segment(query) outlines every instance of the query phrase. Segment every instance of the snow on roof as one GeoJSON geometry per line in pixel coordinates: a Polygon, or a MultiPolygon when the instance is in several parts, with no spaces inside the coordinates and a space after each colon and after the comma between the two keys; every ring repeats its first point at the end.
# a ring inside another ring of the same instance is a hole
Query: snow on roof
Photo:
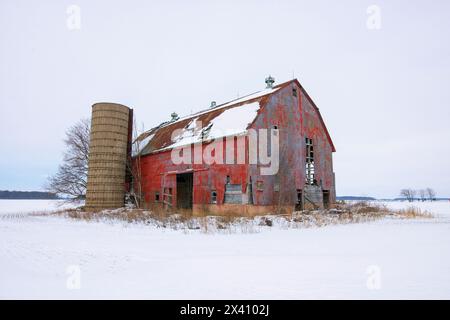
{"type": "Polygon", "coordinates": [[[132,155],[133,157],[138,155],[138,154],[142,152],[149,142],[154,136],[155,134],[153,133],[151,134],[146,135],[148,136],[143,136],[136,140],[133,145],[132,151],[132,155]]]}
{"type": "MultiPolygon", "coordinates": [[[[256,117],[257,111],[260,107],[259,103],[262,98],[279,90],[283,84],[272,88],[268,88],[230,101],[222,104],[214,108],[209,108],[187,116],[182,117],[176,120],[163,123],[156,127],[145,132],[136,140],[139,144],[138,149],[142,155],[190,144],[232,135],[239,135],[245,133],[247,127],[256,117]],[[177,137],[172,142],[172,134],[176,129],[177,137]]],[[[135,152],[133,156],[139,154],[135,152]]]]}
{"type": "Polygon", "coordinates": [[[152,151],[154,152],[198,143],[228,136],[237,136],[245,133],[249,124],[255,119],[260,106],[259,102],[253,102],[224,110],[221,114],[214,118],[205,126],[199,118],[199,117],[192,118],[187,126],[174,132],[173,143],[167,145],[162,148],[152,151]]]}
{"type": "Polygon", "coordinates": [[[300,88],[305,96],[311,103],[318,114],[323,127],[333,151],[335,153],[335,148],[318,108],[297,79],[295,79],[279,84],[272,88],[268,88],[222,104],[214,108],[210,108],[181,118],[175,121],[170,121],[164,122],[140,135],[135,141],[141,141],[140,146],[140,154],[143,155],[183,145],[212,139],[229,135],[237,135],[245,132],[247,127],[254,119],[254,116],[249,122],[250,116],[246,115],[240,115],[238,109],[251,109],[254,107],[253,102],[257,102],[258,109],[263,101],[264,97],[274,93],[292,83],[296,83],[300,88]],[[172,133],[178,129],[179,135],[175,140],[177,141],[172,141],[172,133]],[[203,133],[203,140],[199,140],[198,133],[203,133]],[[202,121],[202,126],[196,124],[202,121]],[[148,140],[144,138],[151,136],[148,140]],[[232,109],[237,109],[233,111],[228,111],[232,109]],[[240,123],[241,120],[245,122],[240,123]]]}
{"type": "Polygon", "coordinates": [[[232,106],[236,104],[239,104],[243,102],[262,97],[266,95],[271,94],[279,90],[281,88],[279,87],[276,87],[272,88],[267,88],[263,90],[255,92],[251,94],[230,101],[217,106],[215,108],[211,108],[205,109],[193,114],[182,117],[175,121],[169,122],[161,126],[167,126],[177,122],[185,120],[194,117],[199,116],[212,111],[213,110],[218,110],[232,106]]]}
{"type": "Polygon", "coordinates": [[[207,133],[207,137],[211,139],[215,139],[215,138],[233,135],[237,135],[246,132],[248,126],[256,117],[260,106],[259,102],[253,102],[237,107],[227,109],[221,114],[217,117],[211,120],[211,127],[207,133]]]}

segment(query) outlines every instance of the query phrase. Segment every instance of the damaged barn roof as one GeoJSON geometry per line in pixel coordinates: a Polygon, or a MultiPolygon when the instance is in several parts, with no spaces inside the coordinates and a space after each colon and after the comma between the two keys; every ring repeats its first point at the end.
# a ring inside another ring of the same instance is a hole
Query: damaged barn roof
{"type": "MultiPolygon", "coordinates": [[[[159,152],[186,145],[193,144],[227,136],[245,134],[249,125],[253,122],[257,115],[258,110],[264,105],[270,95],[276,92],[280,89],[294,82],[295,82],[304,90],[300,83],[296,79],[245,96],[198,112],[175,120],[164,122],[157,126],[141,134],[136,140],[134,144],[133,157],[138,154],[143,155],[159,152]]],[[[313,104],[316,108],[332,147],[335,152],[333,144],[323,121],[317,108],[308,95],[306,96],[313,104]]]]}
{"type": "Polygon", "coordinates": [[[182,146],[227,136],[244,134],[249,126],[256,117],[261,105],[260,102],[269,95],[279,90],[285,83],[272,88],[268,88],[216,106],[178,119],[174,121],[165,122],[147,131],[139,136],[136,141],[134,155],[138,154],[145,155],[151,153],[162,151],[182,146]],[[171,139],[174,132],[174,140],[171,139]]]}

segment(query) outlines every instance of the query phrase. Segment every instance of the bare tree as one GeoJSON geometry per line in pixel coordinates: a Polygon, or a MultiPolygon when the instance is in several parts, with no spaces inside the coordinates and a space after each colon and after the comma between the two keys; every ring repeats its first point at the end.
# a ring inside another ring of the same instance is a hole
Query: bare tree
{"type": "Polygon", "coordinates": [[[400,195],[404,197],[410,202],[414,201],[414,198],[416,194],[416,191],[412,189],[403,189],[400,191],[400,195]]]}
{"type": "Polygon", "coordinates": [[[82,119],[67,130],[64,141],[66,148],[63,157],[63,162],[59,167],[57,173],[49,178],[45,187],[47,191],[68,197],[71,201],[84,199],[86,193],[88,166],[88,160],[90,136],[90,119],[82,119]]]}
{"type": "MultiPolygon", "coordinates": [[[[128,171],[131,176],[131,180],[130,189],[129,195],[134,204],[137,208],[141,208],[144,203],[143,183],[142,179],[141,164],[141,156],[142,148],[146,146],[142,145],[145,143],[146,133],[139,133],[137,127],[135,118],[133,121],[133,128],[132,149],[131,156],[127,163],[127,167],[128,171]]],[[[143,127],[141,131],[143,131],[143,127]]]]}
{"type": "Polygon", "coordinates": [[[421,189],[417,191],[419,192],[418,193],[420,197],[420,199],[422,202],[426,200],[426,190],[422,189],[421,189]]]}
{"type": "Polygon", "coordinates": [[[428,188],[425,190],[429,200],[432,201],[436,200],[436,193],[432,188],[428,188]]]}

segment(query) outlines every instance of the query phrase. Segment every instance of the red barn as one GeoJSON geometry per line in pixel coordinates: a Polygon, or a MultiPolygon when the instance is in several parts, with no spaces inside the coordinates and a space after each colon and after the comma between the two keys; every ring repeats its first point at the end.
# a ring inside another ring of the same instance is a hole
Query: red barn
{"type": "Polygon", "coordinates": [[[296,79],[274,86],[274,79],[268,76],[264,90],[218,105],[213,102],[209,109],[181,118],[172,113],[172,120],[161,124],[139,136],[134,158],[139,164],[141,187],[147,206],[160,205],[172,208],[193,209],[194,214],[232,214],[250,215],[268,213],[291,212],[295,209],[327,207],[335,201],[335,183],[332,158],[335,148],[318,108],[301,85],[296,79]]]}

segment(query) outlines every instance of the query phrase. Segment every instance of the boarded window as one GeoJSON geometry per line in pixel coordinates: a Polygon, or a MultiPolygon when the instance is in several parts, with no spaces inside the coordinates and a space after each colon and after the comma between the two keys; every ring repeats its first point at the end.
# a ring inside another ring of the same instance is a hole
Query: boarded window
{"type": "Polygon", "coordinates": [[[225,187],[225,192],[224,203],[235,204],[242,204],[242,188],[241,184],[227,184],[225,187]]]}

